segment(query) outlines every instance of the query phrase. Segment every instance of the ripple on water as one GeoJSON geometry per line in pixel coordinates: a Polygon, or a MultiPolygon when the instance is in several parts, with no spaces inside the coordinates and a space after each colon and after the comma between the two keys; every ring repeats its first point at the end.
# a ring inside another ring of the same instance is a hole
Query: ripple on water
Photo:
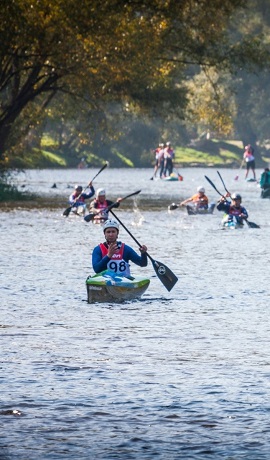
{"type": "MultiPolygon", "coordinates": [[[[147,244],[150,255],[165,263],[180,279],[169,294],[155,275],[151,262],[144,271],[151,279],[150,287],[141,300],[120,305],[106,304],[87,305],[85,279],[91,271],[91,249],[103,238],[101,229],[76,219],[63,219],[62,209],[19,209],[1,213],[0,227],[5,236],[0,273],[1,310],[0,329],[1,350],[0,377],[2,403],[0,409],[1,438],[0,445],[3,459],[71,458],[122,459],[203,459],[207,457],[233,459],[269,459],[269,453],[269,314],[269,276],[266,268],[269,257],[266,249],[269,241],[268,203],[264,200],[258,205],[257,190],[240,181],[237,185],[248,206],[251,220],[261,224],[261,230],[219,231],[220,216],[217,212],[210,216],[187,216],[184,210],[167,213],[168,204],[191,195],[205,173],[211,178],[214,171],[196,170],[185,171],[185,180],[176,186],[149,180],[149,170],[139,171],[135,186],[144,189],[142,201],[138,200],[135,214],[128,206],[118,210],[124,222],[140,242],[147,244]],[[151,206],[146,203],[149,194],[151,206]]],[[[116,180],[106,173],[106,188],[123,197],[132,185],[129,172],[116,180]]],[[[58,183],[58,190],[67,195],[66,185],[75,173],[58,171],[47,180],[58,183]]],[[[230,189],[235,190],[232,171],[224,170],[224,178],[230,189]]],[[[133,240],[121,229],[121,239],[136,248],[133,240]]],[[[44,171],[36,174],[44,179],[38,187],[45,188],[44,171]]],[[[211,199],[217,198],[211,190],[207,190],[211,199]]],[[[80,176],[83,184],[87,176],[80,176]]]]}

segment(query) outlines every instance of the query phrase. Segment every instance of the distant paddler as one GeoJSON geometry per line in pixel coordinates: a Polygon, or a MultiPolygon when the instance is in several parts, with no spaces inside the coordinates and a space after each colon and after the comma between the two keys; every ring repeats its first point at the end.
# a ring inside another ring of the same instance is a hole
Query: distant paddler
{"type": "Polygon", "coordinates": [[[186,206],[190,202],[195,209],[200,211],[202,210],[206,210],[214,208],[215,204],[211,203],[209,207],[208,201],[209,202],[208,198],[205,194],[205,188],[201,186],[197,187],[197,193],[193,195],[189,198],[185,200],[180,203],[180,206],[186,206]]]}
{"type": "MultiPolygon", "coordinates": [[[[106,192],[104,188],[99,188],[96,193],[96,197],[90,204],[90,213],[94,213],[93,223],[104,223],[108,218],[108,212],[109,214],[108,207],[110,207],[113,203],[113,201],[107,199],[106,196],[106,192]]],[[[116,201],[113,207],[118,208],[122,199],[120,196],[116,201]]]]}
{"type": "Polygon", "coordinates": [[[87,200],[93,197],[95,193],[95,190],[92,184],[92,182],[90,182],[85,190],[87,190],[88,187],[90,190],[87,194],[86,191],[83,191],[83,187],[80,185],[75,185],[74,190],[70,196],[69,199],[69,203],[76,211],[81,205],[85,210],[86,204],[86,200],[87,200]]]}

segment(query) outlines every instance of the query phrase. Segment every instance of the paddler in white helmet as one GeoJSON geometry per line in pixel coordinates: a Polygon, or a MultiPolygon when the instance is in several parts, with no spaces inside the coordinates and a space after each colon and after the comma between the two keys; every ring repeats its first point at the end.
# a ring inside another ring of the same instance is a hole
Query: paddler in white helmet
{"type": "MultiPolygon", "coordinates": [[[[96,197],[90,204],[90,209],[89,207],[90,212],[95,214],[93,221],[95,223],[104,223],[108,218],[108,212],[107,208],[115,202],[112,201],[107,199],[106,196],[106,192],[104,188],[98,188],[96,192],[96,197]]],[[[120,196],[116,201],[116,204],[112,207],[117,208],[118,208],[122,199],[120,196]]]]}
{"type": "Polygon", "coordinates": [[[184,206],[188,204],[188,203],[192,203],[192,205],[198,209],[202,210],[203,209],[208,209],[208,198],[205,194],[205,189],[203,186],[199,186],[198,188],[197,186],[197,193],[193,195],[189,198],[185,200],[180,203],[180,206],[184,206]]]}
{"type": "Polygon", "coordinates": [[[105,238],[105,241],[94,248],[92,255],[92,262],[93,270],[97,273],[107,270],[119,275],[127,277],[130,276],[130,270],[129,261],[130,261],[141,267],[147,266],[147,248],[144,244],[139,248],[141,255],[137,254],[131,247],[122,242],[118,241],[119,231],[119,226],[118,222],[112,219],[108,219],[103,226],[103,230],[105,238]]]}

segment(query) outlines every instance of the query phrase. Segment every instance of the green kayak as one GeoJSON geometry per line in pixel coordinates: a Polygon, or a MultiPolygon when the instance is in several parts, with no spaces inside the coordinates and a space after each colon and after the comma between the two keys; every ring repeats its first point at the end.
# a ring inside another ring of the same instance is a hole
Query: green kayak
{"type": "Polygon", "coordinates": [[[102,272],[89,277],[86,279],[87,297],[88,303],[103,302],[109,302],[120,303],[126,301],[140,298],[147,289],[150,283],[149,279],[144,277],[136,276],[125,277],[106,270],[102,272]]]}

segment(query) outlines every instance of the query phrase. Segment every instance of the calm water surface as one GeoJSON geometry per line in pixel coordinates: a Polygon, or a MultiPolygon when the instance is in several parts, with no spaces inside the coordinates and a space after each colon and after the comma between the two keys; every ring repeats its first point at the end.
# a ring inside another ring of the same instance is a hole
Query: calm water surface
{"type": "MultiPolygon", "coordinates": [[[[270,201],[261,199],[257,184],[244,182],[242,173],[238,181],[234,180],[237,170],[221,170],[227,186],[232,191],[239,191],[250,214],[250,220],[260,225],[261,229],[220,230],[221,213],[216,212],[211,216],[188,216],[184,209],[168,212],[168,205],[190,196],[198,185],[204,185],[211,202],[219,197],[203,178],[206,173],[223,192],[215,169],[188,169],[181,171],[184,182],[149,181],[153,170],[114,170],[108,167],[95,181],[95,187],[105,186],[109,198],[115,198],[142,189],[139,198],[127,200],[116,213],[139,241],[147,245],[150,255],[171,268],[180,279],[169,294],[155,275],[151,262],[146,269],[133,268],[133,273],[144,273],[151,278],[150,287],[141,300],[120,305],[106,304],[87,305],[85,279],[91,272],[91,251],[102,239],[102,229],[73,216],[65,218],[61,215],[67,204],[66,199],[75,183],[87,184],[97,170],[50,170],[28,171],[16,177],[18,185],[47,197],[54,194],[56,205],[48,207],[19,207],[0,210],[2,239],[0,281],[1,306],[0,321],[1,359],[0,460],[71,459],[228,459],[270,459],[270,386],[269,257],[270,201]],[[58,188],[50,189],[55,182],[58,188]]],[[[121,239],[136,249],[136,245],[123,228],[120,233],[121,239]]]]}

